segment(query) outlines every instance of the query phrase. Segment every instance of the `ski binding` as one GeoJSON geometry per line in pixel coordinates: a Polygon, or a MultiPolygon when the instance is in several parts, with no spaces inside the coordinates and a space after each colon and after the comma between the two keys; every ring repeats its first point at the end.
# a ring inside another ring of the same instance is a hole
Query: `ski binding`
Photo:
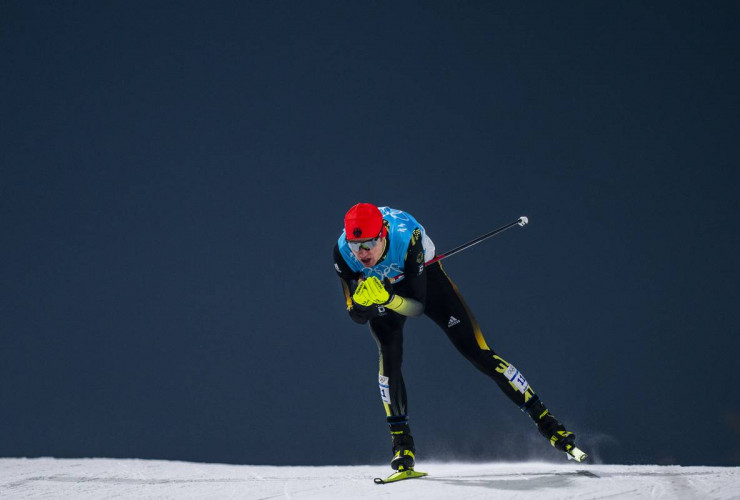
{"type": "Polygon", "coordinates": [[[428,475],[428,473],[415,471],[414,469],[404,469],[396,472],[385,478],[374,478],[375,484],[385,484],[399,481],[403,480],[423,477],[428,475]]]}

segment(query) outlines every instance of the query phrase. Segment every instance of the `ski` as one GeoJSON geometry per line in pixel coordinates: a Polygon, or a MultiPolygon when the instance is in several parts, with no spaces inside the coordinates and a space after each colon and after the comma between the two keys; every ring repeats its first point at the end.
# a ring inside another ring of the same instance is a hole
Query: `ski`
{"type": "Polygon", "coordinates": [[[574,446],[565,452],[569,460],[574,460],[577,462],[581,462],[587,458],[588,458],[588,455],[577,447],[574,446]]]}
{"type": "Polygon", "coordinates": [[[385,484],[399,481],[403,480],[423,477],[429,474],[425,472],[419,472],[412,469],[407,469],[405,470],[396,472],[385,478],[374,478],[375,484],[385,484]]]}

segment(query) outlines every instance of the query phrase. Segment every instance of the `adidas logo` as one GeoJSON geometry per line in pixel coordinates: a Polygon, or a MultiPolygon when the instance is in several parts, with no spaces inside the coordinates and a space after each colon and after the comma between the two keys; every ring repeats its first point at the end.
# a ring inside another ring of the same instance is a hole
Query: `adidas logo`
{"type": "Polygon", "coordinates": [[[456,318],[453,316],[451,316],[448,322],[447,328],[451,327],[460,323],[460,320],[456,318]]]}

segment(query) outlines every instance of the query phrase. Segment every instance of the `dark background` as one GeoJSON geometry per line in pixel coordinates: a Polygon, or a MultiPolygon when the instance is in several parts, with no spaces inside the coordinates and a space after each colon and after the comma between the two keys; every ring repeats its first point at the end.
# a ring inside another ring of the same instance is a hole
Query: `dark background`
{"type": "MultiPolygon", "coordinates": [[[[420,219],[441,252],[526,214],[531,225],[514,229],[448,260],[445,265],[477,316],[489,345],[517,366],[598,463],[740,465],[738,234],[738,161],[740,150],[740,5],[736,2],[91,2],[1,1],[0,23],[0,456],[131,457],[253,464],[381,464],[390,459],[390,442],[377,387],[377,351],[367,329],[348,320],[330,256],[346,210],[360,200],[407,210],[420,219]]],[[[492,382],[467,364],[429,319],[407,322],[404,367],[419,460],[562,460],[492,382]]]]}

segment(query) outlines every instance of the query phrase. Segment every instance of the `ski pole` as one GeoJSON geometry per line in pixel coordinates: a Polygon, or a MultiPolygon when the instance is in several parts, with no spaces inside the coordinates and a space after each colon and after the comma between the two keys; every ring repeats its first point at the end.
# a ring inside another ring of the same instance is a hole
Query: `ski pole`
{"type": "MultiPolygon", "coordinates": [[[[517,220],[476,238],[453,249],[438,255],[425,263],[425,266],[435,263],[462,251],[510,228],[516,225],[524,226],[528,223],[528,219],[525,215],[517,219],[517,220]]],[[[392,279],[391,281],[396,281],[405,274],[401,274],[392,279]]]]}

